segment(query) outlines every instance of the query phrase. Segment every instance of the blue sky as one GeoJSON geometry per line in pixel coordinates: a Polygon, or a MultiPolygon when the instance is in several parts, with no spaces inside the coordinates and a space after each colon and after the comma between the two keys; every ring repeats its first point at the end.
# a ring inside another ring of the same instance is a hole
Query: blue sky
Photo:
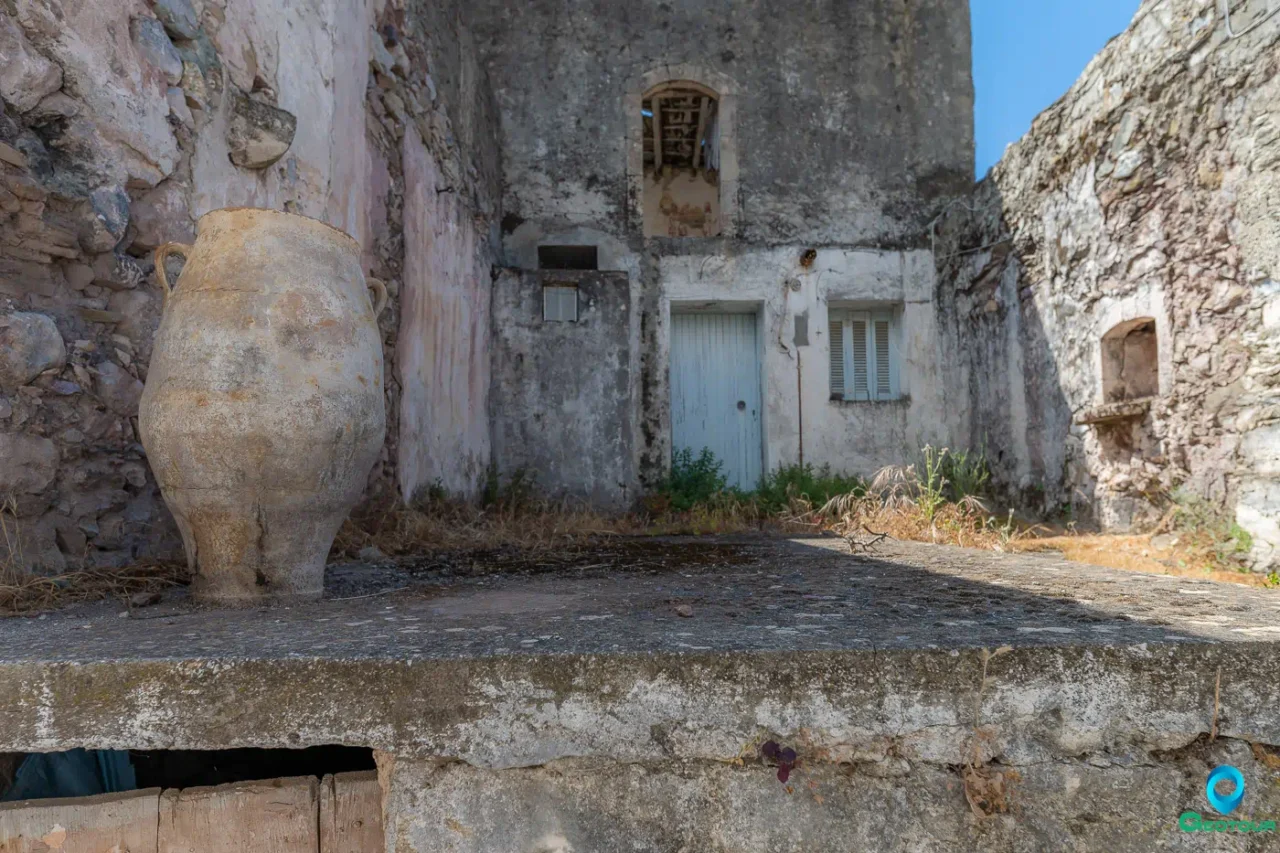
{"type": "Polygon", "coordinates": [[[971,0],[976,100],[976,173],[980,179],[999,158],[1008,144],[1020,138],[1030,126],[1032,119],[1066,92],[1090,60],[1109,39],[1127,27],[1139,5],[1139,0],[971,0]]]}

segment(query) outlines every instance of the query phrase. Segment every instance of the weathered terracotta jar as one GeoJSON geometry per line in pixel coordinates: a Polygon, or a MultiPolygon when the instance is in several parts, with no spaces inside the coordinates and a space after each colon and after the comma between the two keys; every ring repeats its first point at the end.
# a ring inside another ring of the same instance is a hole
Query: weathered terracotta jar
{"type": "Polygon", "coordinates": [[[200,218],[194,246],[169,243],[155,251],[157,275],[165,291],[165,305],[138,414],[141,439],[165,499],[181,530],[198,600],[232,604],[320,597],[326,558],[340,524],[360,496],[383,443],[385,431],[382,346],[376,318],[386,304],[386,287],[361,273],[359,244],[345,233],[308,217],[262,209],[216,209],[200,218]],[[170,289],[164,263],[170,254],[185,255],[187,262],[176,284],[170,289]]]}

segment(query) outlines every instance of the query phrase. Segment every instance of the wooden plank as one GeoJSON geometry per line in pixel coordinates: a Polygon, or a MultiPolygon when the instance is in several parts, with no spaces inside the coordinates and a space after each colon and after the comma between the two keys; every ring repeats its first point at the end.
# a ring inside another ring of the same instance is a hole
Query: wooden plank
{"type": "Polygon", "coordinates": [[[374,853],[385,849],[382,816],[381,790],[376,771],[368,771],[325,776],[320,785],[320,827],[319,848],[322,853],[374,853]]]}
{"type": "Polygon", "coordinates": [[[0,805],[0,850],[4,853],[45,853],[52,850],[61,853],[110,853],[115,850],[133,853],[157,853],[157,821],[161,789],[153,789],[75,798],[22,801],[0,805]]]}
{"type": "Polygon", "coordinates": [[[256,853],[319,853],[318,820],[319,782],[314,776],[255,782],[234,783],[218,786],[163,791],[159,804],[159,853],[240,853],[247,850],[256,853]]]}

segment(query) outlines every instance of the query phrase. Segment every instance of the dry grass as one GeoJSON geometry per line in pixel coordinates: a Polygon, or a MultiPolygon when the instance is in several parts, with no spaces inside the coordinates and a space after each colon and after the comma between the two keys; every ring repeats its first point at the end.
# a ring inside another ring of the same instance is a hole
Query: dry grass
{"type": "Polygon", "coordinates": [[[1012,542],[1036,534],[1040,528],[1016,522],[1011,512],[1002,519],[988,510],[985,504],[975,496],[966,495],[953,502],[942,496],[943,483],[921,484],[912,467],[889,466],[881,470],[869,486],[865,495],[847,495],[834,498],[813,513],[813,518],[854,545],[870,536],[1004,551],[1012,542]]]}
{"type": "Polygon", "coordinates": [[[172,563],[144,562],[124,568],[96,568],[74,571],[52,576],[37,575],[7,571],[0,575],[0,616],[36,612],[77,602],[117,598],[127,603],[131,597],[140,593],[158,592],[188,583],[187,568],[172,563]]]}
{"type": "Polygon", "coordinates": [[[585,545],[609,537],[726,534],[765,530],[793,534],[819,531],[823,525],[813,518],[813,506],[801,499],[792,500],[788,509],[776,514],[763,514],[755,503],[728,495],[684,512],[651,505],[640,512],[611,515],[593,511],[575,503],[519,498],[482,506],[440,499],[422,500],[412,507],[382,506],[346,520],[335,542],[333,553],[352,558],[371,545],[390,557],[445,551],[516,549],[533,553],[585,545]]]}
{"type": "MultiPolygon", "coordinates": [[[[748,494],[721,493],[684,511],[674,510],[661,494],[646,501],[643,511],[619,515],[602,514],[573,503],[537,500],[513,491],[483,507],[435,498],[408,508],[393,504],[369,509],[345,522],[334,544],[333,554],[353,558],[370,546],[391,557],[447,552],[519,551],[535,555],[556,551],[578,551],[606,539],[624,536],[724,534],[763,531],[786,535],[831,532],[844,537],[852,550],[868,551],[885,538],[1003,551],[1054,551],[1073,561],[1119,569],[1187,576],[1257,586],[1270,585],[1264,576],[1239,571],[1225,560],[1222,545],[1203,523],[1181,530],[1172,546],[1157,550],[1150,536],[1068,534],[993,513],[976,496],[945,494],[949,481],[928,476],[923,483],[913,467],[883,468],[867,489],[835,497],[818,506],[788,490],[768,508],[748,494]]],[[[88,569],[51,576],[33,575],[21,568],[24,564],[11,501],[0,506],[0,613],[30,612],[75,601],[127,597],[188,582],[184,566],[155,562],[118,569],[88,569]]]]}
{"type": "Polygon", "coordinates": [[[365,547],[374,547],[389,556],[401,556],[443,550],[486,550],[509,548],[538,552],[583,543],[605,537],[642,533],[643,529],[632,516],[612,517],[563,503],[524,501],[483,507],[442,500],[428,500],[414,507],[385,506],[367,511],[348,519],[340,530],[334,545],[334,553],[355,558],[365,547]]]}
{"type": "MultiPolygon", "coordinates": [[[[569,503],[532,500],[525,497],[506,498],[484,508],[441,500],[428,500],[414,508],[386,507],[347,521],[339,535],[334,552],[354,558],[364,547],[373,546],[391,557],[442,551],[472,551],[510,549],[535,553],[556,549],[583,547],[606,537],[654,535],[698,535],[764,531],[786,535],[832,532],[845,538],[851,549],[866,551],[885,538],[1003,551],[1057,551],[1068,560],[1119,569],[1195,577],[1256,586],[1268,585],[1265,577],[1240,571],[1223,560],[1221,544],[1201,526],[1179,532],[1176,544],[1161,550],[1151,544],[1152,536],[1075,534],[1019,520],[1012,513],[996,514],[972,494],[953,501],[940,495],[941,484],[921,483],[913,467],[882,468],[865,492],[838,496],[817,507],[802,497],[789,497],[785,509],[766,511],[748,496],[721,493],[687,511],[674,511],[661,495],[647,501],[642,512],[620,515],[600,514],[569,503]]],[[[1159,529],[1171,526],[1172,514],[1159,529]]]]}
{"type": "Polygon", "coordinates": [[[1001,551],[1056,552],[1071,561],[1118,569],[1198,578],[1261,587],[1274,585],[1275,579],[1242,570],[1239,549],[1222,523],[1204,519],[1204,508],[1174,506],[1152,534],[1130,535],[1071,533],[1017,520],[1011,512],[1002,517],[989,511],[982,501],[968,495],[953,503],[940,496],[942,485],[932,489],[909,467],[888,467],[878,473],[864,496],[848,495],[836,498],[808,516],[822,527],[843,536],[854,550],[865,550],[867,545],[884,537],[1001,551]],[[1171,531],[1177,534],[1157,541],[1156,534],[1171,531]]]}
{"type": "Polygon", "coordinates": [[[1075,534],[1023,539],[1011,545],[1011,550],[1027,552],[1059,552],[1067,560],[1111,568],[1212,580],[1259,587],[1268,586],[1265,575],[1222,567],[1207,555],[1203,546],[1181,542],[1170,547],[1158,548],[1152,544],[1153,535],[1125,535],[1075,534]]]}

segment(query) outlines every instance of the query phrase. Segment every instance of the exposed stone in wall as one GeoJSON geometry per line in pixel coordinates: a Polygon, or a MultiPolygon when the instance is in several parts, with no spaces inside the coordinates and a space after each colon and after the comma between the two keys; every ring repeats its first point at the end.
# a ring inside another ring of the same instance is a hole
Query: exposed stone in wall
{"type": "Polygon", "coordinates": [[[405,13],[387,16],[378,31],[388,37],[370,53],[376,87],[370,91],[370,104],[388,137],[389,155],[397,198],[390,206],[403,233],[399,330],[388,364],[395,364],[399,396],[389,415],[400,427],[400,444],[391,450],[388,466],[394,466],[400,498],[407,501],[432,487],[463,497],[477,496],[490,462],[489,405],[490,270],[496,253],[501,187],[497,146],[498,113],[469,31],[450,4],[410,2],[405,13]]]}
{"type": "MultiPolygon", "coordinates": [[[[265,206],[320,218],[353,234],[365,248],[365,268],[399,294],[403,251],[399,143],[406,122],[419,124],[431,154],[447,164],[457,193],[483,199],[476,227],[483,235],[496,205],[497,155],[477,123],[491,122],[478,69],[460,70],[461,25],[452,3],[407,10],[402,0],[359,0],[350,4],[291,4],[236,0],[132,0],[66,5],[47,0],[0,0],[0,337],[7,342],[0,364],[0,439],[7,449],[0,470],[0,499],[15,502],[19,562],[44,570],[129,562],[141,555],[176,553],[178,541],[136,438],[136,408],[162,306],[150,252],[166,241],[190,242],[200,214],[227,205],[265,206]],[[438,87],[431,75],[451,80],[470,75],[472,100],[462,105],[458,85],[438,87]],[[450,113],[465,115],[465,134],[456,134],[450,113]],[[475,143],[478,154],[459,154],[463,142],[475,143]]],[[[398,299],[382,317],[388,369],[389,437],[383,460],[371,478],[372,493],[394,493],[398,386],[394,376],[398,299]]]]}
{"type": "MultiPolygon", "coordinates": [[[[1280,20],[1273,19],[1242,39],[1229,40],[1216,0],[1146,0],[1128,30],[1110,43],[1062,100],[1036,119],[1029,134],[1009,150],[966,207],[957,207],[938,229],[938,256],[954,320],[968,341],[972,434],[986,439],[1004,485],[1043,511],[1072,505],[1113,529],[1153,522],[1165,511],[1161,498],[1177,487],[1236,510],[1240,522],[1253,531],[1259,565],[1276,560],[1279,473],[1273,464],[1280,416],[1280,349],[1276,346],[1277,232],[1274,199],[1280,180],[1280,135],[1275,106],[1280,102],[1280,20]],[[1080,424],[1103,399],[1103,336],[1119,323],[1147,317],[1156,321],[1159,390],[1146,415],[1114,424],[1080,424]]],[[[1232,3],[1238,30],[1265,5],[1252,1],[1232,3]]]]}

